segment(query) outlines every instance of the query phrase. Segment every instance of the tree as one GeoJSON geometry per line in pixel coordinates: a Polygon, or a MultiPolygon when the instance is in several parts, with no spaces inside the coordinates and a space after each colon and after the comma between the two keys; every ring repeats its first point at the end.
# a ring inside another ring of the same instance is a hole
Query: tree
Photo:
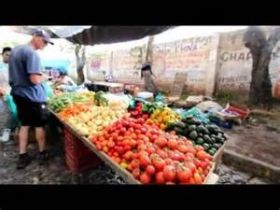
{"type": "Polygon", "coordinates": [[[77,83],[78,85],[82,84],[85,80],[84,71],[83,71],[86,61],[85,51],[85,46],[79,45],[78,44],[75,48],[76,61],[77,67],[77,74],[78,78],[77,79],[77,83]]]}
{"type": "Polygon", "coordinates": [[[280,27],[272,27],[268,36],[266,34],[262,28],[254,26],[249,27],[245,34],[243,40],[245,45],[250,51],[252,55],[253,64],[252,65],[252,74],[251,72],[252,77],[250,85],[249,98],[249,105],[260,105],[267,109],[271,108],[272,104],[272,85],[271,80],[269,74],[269,66],[271,59],[272,52],[274,47],[280,38],[280,27]]]}
{"type": "Polygon", "coordinates": [[[148,40],[148,42],[146,52],[145,62],[149,62],[152,63],[152,54],[153,46],[154,36],[150,36],[148,40]]]}

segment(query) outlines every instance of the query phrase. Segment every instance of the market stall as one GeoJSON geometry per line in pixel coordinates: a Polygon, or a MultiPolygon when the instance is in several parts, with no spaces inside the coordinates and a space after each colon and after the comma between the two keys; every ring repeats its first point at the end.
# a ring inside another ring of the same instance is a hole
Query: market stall
{"type": "MultiPolygon", "coordinates": [[[[62,122],[65,137],[66,150],[70,151],[68,145],[79,142],[90,150],[95,156],[91,156],[91,160],[87,164],[91,167],[97,166],[100,159],[125,179],[127,183],[136,184],[142,183],[147,184],[208,184],[215,183],[218,177],[213,172],[215,168],[217,158],[222,151],[223,145],[217,150],[207,150],[206,145],[196,144],[196,139],[177,134],[178,130],[174,126],[183,124],[181,116],[172,109],[161,103],[138,103],[133,107],[130,106],[130,102],[112,99],[102,92],[83,91],[78,93],[67,93],[50,99],[49,104],[49,108],[54,115],[62,122]]],[[[89,167],[81,166],[73,167],[73,159],[79,162],[87,162],[72,155],[72,167],[69,161],[69,155],[66,151],[66,163],[72,172],[78,172],[89,167]]],[[[90,157],[90,152],[82,152],[83,148],[79,151],[76,151],[76,156],[83,156],[83,153],[90,157]]],[[[204,129],[203,132],[209,132],[204,129]]]]}

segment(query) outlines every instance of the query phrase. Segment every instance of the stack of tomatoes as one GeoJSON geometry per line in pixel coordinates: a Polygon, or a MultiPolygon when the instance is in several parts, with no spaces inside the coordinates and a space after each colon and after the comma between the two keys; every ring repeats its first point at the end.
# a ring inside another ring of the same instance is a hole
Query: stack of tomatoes
{"type": "Polygon", "coordinates": [[[111,126],[103,130],[102,134],[92,137],[92,141],[99,150],[103,151],[107,154],[122,167],[131,172],[134,177],[144,184],[202,184],[207,176],[212,165],[212,157],[204,151],[203,147],[199,146],[193,146],[192,142],[183,137],[179,137],[172,133],[167,133],[159,129],[159,127],[151,123],[147,123],[144,118],[137,118],[139,119],[125,117],[118,121],[111,126]]]}
{"type": "Polygon", "coordinates": [[[130,116],[137,119],[139,118],[143,118],[145,120],[149,119],[149,114],[145,113],[142,112],[143,105],[141,104],[143,103],[137,103],[134,109],[129,110],[129,113],[132,115],[130,116]]]}

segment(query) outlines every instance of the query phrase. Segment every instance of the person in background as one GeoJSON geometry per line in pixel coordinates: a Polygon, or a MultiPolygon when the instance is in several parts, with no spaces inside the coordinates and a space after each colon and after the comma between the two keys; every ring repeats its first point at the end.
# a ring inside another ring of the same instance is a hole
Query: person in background
{"type": "Polygon", "coordinates": [[[12,130],[16,127],[12,116],[11,110],[9,110],[7,98],[6,96],[8,96],[10,92],[9,80],[8,75],[8,65],[9,59],[12,49],[13,48],[8,47],[4,47],[2,51],[2,55],[3,61],[2,68],[0,68],[0,98],[2,106],[2,108],[0,112],[1,116],[1,124],[0,129],[4,128],[2,135],[1,137],[0,135],[0,141],[5,142],[9,140],[10,140],[10,134],[12,130]]]}
{"type": "Polygon", "coordinates": [[[13,48],[8,47],[4,47],[2,51],[3,63],[3,68],[0,68],[3,70],[0,70],[1,75],[0,76],[0,96],[2,96],[9,92],[10,90],[10,88],[8,80],[8,65],[9,59],[12,49],[13,48]]]}
{"type": "Polygon", "coordinates": [[[56,80],[57,85],[63,85],[72,86],[76,86],[76,84],[67,74],[67,72],[63,72],[65,71],[59,73],[59,75],[57,82],[56,80]]]}
{"type": "Polygon", "coordinates": [[[46,140],[44,127],[47,121],[48,116],[48,112],[46,108],[46,101],[47,97],[43,82],[49,78],[44,76],[41,71],[41,63],[40,58],[36,50],[43,49],[49,44],[53,44],[50,40],[50,36],[43,30],[37,29],[33,31],[31,41],[27,44],[18,46],[14,48],[11,54],[9,62],[9,81],[11,88],[11,93],[17,106],[18,116],[21,123],[21,127],[19,133],[19,157],[17,165],[17,169],[24,169],[31,161],[31,159],[27,152],[29,128],[31,127],[35,127],[35,134],[39,147],[39,152],[38,156],[40,164],[44,164],[48,158],[48,153],[46,147],[46,140]]]}
{"type": "Polygon", "coordinates": [[[153,75],[151,68],[151,65],[148,63],[146,63],[142,65],[141,70],[141,78],[145,79],[144,80],[144,87],[145,91],[148,91],[153,93],[154,94],[154,98],[158,93],[158,90],[154,82],[152,77],[153,75]]]}

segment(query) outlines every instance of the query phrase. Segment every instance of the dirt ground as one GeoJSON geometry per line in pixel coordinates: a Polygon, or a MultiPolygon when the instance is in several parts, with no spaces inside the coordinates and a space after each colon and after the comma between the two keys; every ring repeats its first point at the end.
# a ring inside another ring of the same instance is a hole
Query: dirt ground
{"type": "MultiPolygon", "coordinates": [[[[34,142],[29,145],[29,151],[33,159],[32,163],[23,170],[16,170],[17,152],[17,147],[11,140],[11,144],[3,145],[0,150],[0,184],[43,184],[41,185],[50,184],[60,185],[71,184],[109,184],[113,185],[120,184],[126,184],[126,182],[108,166],[104,164],[102,164],[96,168],[84,172],[76,175],[73,175],[67,170],[64,159],[63,146],[63,141],[59,141],[50,147],[51,157],[47,165],[40,166],[36,160],[37,146],[34,142]]],[[[268,184],[269,181],[258,178],[248,173],[245,173],[231,167],[222,164],[219,168],[217,172],[220,177],[217,184],[268,184]]]]}
{"type": "Polygon", "coordinates": [[[260,117],[253,117],[250,121],[241,126],[236,126],[231,130],[226,131],[230,138],[227,144],[227,149],[232,150],[242,155],[248,156],[255,159],[271,164],[277,167],[280,167],[280,118],[260,117]]]}

